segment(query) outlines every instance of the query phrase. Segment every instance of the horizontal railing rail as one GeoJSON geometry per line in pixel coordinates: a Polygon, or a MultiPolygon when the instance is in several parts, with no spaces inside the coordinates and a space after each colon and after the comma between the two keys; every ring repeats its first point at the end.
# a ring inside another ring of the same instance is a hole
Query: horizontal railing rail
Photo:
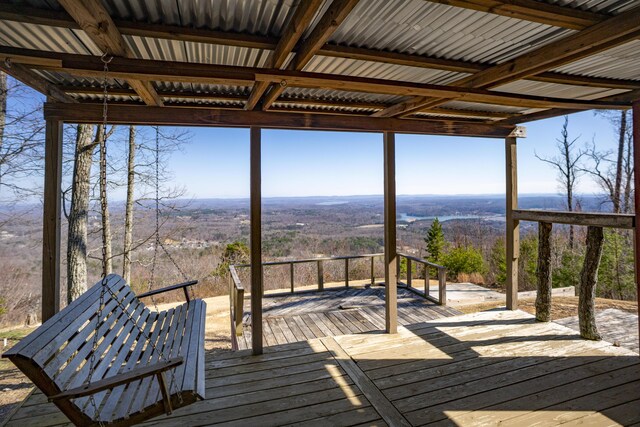
{"type": "MultiPolygon", "coordinates": [[[[405,253],[398,253],[397,266],[397,284],[431,301],[441,305],[446,305],[446,271],[445,267],[405,253]],[[424,274],[425,282],[424,291],[420,291],[412,286],[412,263],[424,265],[424,274]],[[429,290],[429,269],[436,269],[438,278],[438,298],[431,296],[429,290]],[[400,281],[400,261],[403,257],[407,260],[407,282],[400,281]]],[[[376,281],[375,272],[375,258],[384,258],[384,252],[358,255],[336,256],[263,262],[262,267],[289,265],[290,269],[290,293],[296,292],[295,287],[294,265],[306,263],[317,263],[317,291],[324,291],[324,262],[344,261],[344,282],[346,287],[350,287],[350,278],[349,269],[351,260],[360,259],[370,259],[370,275],[369,279],[370,285],[375,285],[376,281]]],[[[242,335],[242,328],[244,289],[238,274],[238,268],[249,268],[252,264],[237,264],[229,266],[229,289],[232,344],[237,349],[237,337],[242,335]]]]}
{"type": "Polygon", "coordinates": [[[539,222],[584,226],[592,226],[608,228],[631,229],[635,228],[635,215],[631,214],[627,214],[580,212],[554,211],[540,210],[513,210],[513,219],[522,221],[539,222]]]}
{"type": "Polygon", "coordinates": [[[242,322],[244,311],[244,288],[237,273],[237,271],[234,265],[229,265],[229,287],[230,309],[230,319],[231,329],[232,345],[234,349],[238,349],[237,336],[241,336],[243,332],[243,327],[242,322]]]}
{"type": "Polygon", "coordinates": [[[397,263],[397,280],[398,284],[403,286],[415,293],[422,296],[427,299],[440,305],[446,305],[446,269],[444,266],[436,264],[418,257],[403,253],[398,253],[398,261],[402,258],[406,258],[406,282],[402,282],[400,276],[400,262],[397,263]],[[424,291],[421,291],[413,287],[413,262],[423,266],[424,291]],[[438,299],[430,295],[429,272],[430,267],[437,270],[438,284],[438,299]]]}

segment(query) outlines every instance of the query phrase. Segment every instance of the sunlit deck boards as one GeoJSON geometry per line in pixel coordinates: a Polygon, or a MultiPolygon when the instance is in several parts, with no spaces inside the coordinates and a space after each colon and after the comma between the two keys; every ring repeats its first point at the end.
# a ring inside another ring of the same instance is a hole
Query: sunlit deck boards
{"type": "MultiPolygon", "coordinates": [[[[409,425],[443,424],[448,425],[542,425],[632,425],[640,422],[640,358],[634,352],[605,343],[581,340],[574,331],[553,323],[536,323],[530,315],[517,311],[494,311],[475,314],[443,318],[399,328],[398,335],[387,335],[376,332],[325,338],[266,348],[262,356],[251,356],[248,350],[224,353],[206,358],[206,400],[175,411],[172,416],[157,418],[147,425],[256,425],[265,426],[288,425],[385,425],[391,422],[409,425]]],[[[30,396],[9,422],[9,426],[50,426],[64,424],[64,417],[38,393],[30,396]]]]}
{"type": "MultiPolygon", "coordinates": [[[[356,287],[332,289],[321,292],[310,292],[290,294],[265,295],[263,299],[263,333],[265,345],[275,345],[303,341],[309,339],[384,330],[385,326],[384,309],[384,286],[366,287],[356,287]]],[[[458,310],[444,306],[439,306],[406,289],[398,287],[398,320],[400,325],[409,325],[439,318],[462,314],[458,310]]],[[[250,310],[248,297],[245,307],[244,328],[243,336],[238,337],[238,348],[243,349],[251,348],[250,310]]]]}

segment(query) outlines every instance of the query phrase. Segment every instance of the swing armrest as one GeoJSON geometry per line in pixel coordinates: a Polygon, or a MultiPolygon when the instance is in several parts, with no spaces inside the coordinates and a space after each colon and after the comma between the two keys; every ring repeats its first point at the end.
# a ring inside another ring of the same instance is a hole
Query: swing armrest
{"type": "Polygon", "coordinates": [[[173,285],[164,288],[153,290],[137,295],[138,299],[170,291],[179,289],[183,289],[185,294],[186,300],[188,303],[190,300],[187,290],[188,287],[198,284],[198,280],[189,281],[173,285]]]}
{"type": "Polygon", "coordinates": [[[93,382],[90,384],[71,389],[55,395],[48,397],[49,402],[72,399],[91,395],[101,391],[109,389],[151,376],[157,375],[182,364],[185,360],[181,357],[176,357],[163,362],[156,363],[151,365],[135,369],[107,378],[93,382]]]}

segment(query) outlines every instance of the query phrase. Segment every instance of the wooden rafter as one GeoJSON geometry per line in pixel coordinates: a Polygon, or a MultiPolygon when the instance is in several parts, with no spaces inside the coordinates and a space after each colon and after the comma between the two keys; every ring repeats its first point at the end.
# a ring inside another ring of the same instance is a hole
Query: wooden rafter
{"type": "MultiPolygon", "coordinates": [[[[228,45],[249,48],[275,50],[279,39],[265,36],[225,32],[206,29],[199,29],[163,24],[153,24],[120,20],[113,20],[122,35],[127,35],[190,42],[228,45]]],[[[383,51],[373,49],[326,44],[318,50],[317,55],[345,58],[456,72],[473,73],[490,68],[493,65],[459,60],[453,60],[422,55],[383,51]]],[[[79,25],[65,12],[18,6],[5,0],[0,0],[0,20],[23,22],[56,27],[78,29],[79,25]]],[[[544,72],[527,79],[553,83],[615,89],[637,89],[640,85],[637,81],[579,76],[550,72],[544,72]]],[[[598,20],[604,20],[609,16],[590,12],[598,20]]],[[[553,7],[573,12],[574,9],[553,5],[553,7]]]]}
{"type": "MultiPolygon", "coordinates": [[[[302,36],[312,21],[313,18],[323,4],[323,0],[309,0],[299,3],[290,21],[281,36],[279,41],[271,55],[269,61],[268,68],[280,68],[284,65],[287,58],[292,52],[296,44],[302,36]]],[[[268,86],[268,82],[256,82],[245,106],[245,110],[252,110],[257,105],[268,86]]]]}
{"type": "MultiPolygon", "coordinates": [[[[292,64],[289,68],[293,70],[299,71],[303,69],[311,59],[320,49],[326,42],[333,33],[342,23],[357,4],[359,0],[334,0],[319,21],[307,39],[306,38],[297,51],[292,64]]],[[[263,109],[268,109],[284,90],[286,86],[278,85],[272,87],[265,97],[263,104],[263,109]]]]}
{"type": "MultiPolygon", "coordinates": [[[[241,67],[121,58],[114,58],[110,65],[110,75],[115,78],[137,79],[144,82],[155,81],[198,82],[202,83],[250,85],[255,81],[310,88],[323,88],[379,94],[400,95],[419,97],[433,97],[528,108],[547,108],[604,109],[629,108],[630,102],[610,102],[549,98],[480,89],[347,76],[341,76],[319,73],[246,67],[241,67]]],[[[6,47],[0,47],[0,58],[4,55],[9,57],[17,52],[23,57],[28,56],[55,57],[62,61],[62,67],[52,66],[39,66],[43,69],[87,77],[98,77],[102,75],[102,65],[99,58],[86,55],[64,54],[36,51],[6,47]]]]}
{"type": "MultiPolygon", "coordinates": [[[[630,11],[621,14],[564,38],[557,40],[498,65],[489,68],[451,83],[454,86],[472,88],[492,88],[546,71],[600,52],[625,43],[634,38],[640,36],[640,6],[630,11]]],[[[446,99],[436,99],[425,97],[415,97],[373,114],[377,117],[389,117],[401,115],[406,115],[424,108],[431,108],[446,102],[446,99]]]]}
{"type": "MultiPolygon", "coordinates": [[[[62,6],[92,40],[103,52],[110,55],[133,58],[133,54],[126,44],[121,34],[105,8],[99,0],[84,0],[80,1],[70,0],[59,0],[60,5],[62,6]]],[[[162,100],[158,95],[150,82],[133,79],[127,79],[127,83],[144,101],[147,105],[162,105],[162,100]]]]}
{"type": "Polygon", "coordinates": [[[601,14],[578,9],[550,4],[534,0],[428,0],[426,1],[457,7],[475,10],[548,25],[577,30],[581,30],[604,20],[608,16],[601,14]]]}
{"type": "Polygon", "coordinates": [[[30,87],[55,100],[60,102],[71,103],[77,102],[74,98],[68,95],[64,92],[33,71],[21,64],[15,63],[0,62],[0,71],[2,71],[30,87]]]}
{"type": "MultiPolygon", "coordinates": [[[[353,116],[341,116],[307,113],[299,113],[232,110],[204,108],[184,108],[122,105],[112,104],[109,110],[109,122],[115,124],[175,125],[241,127],[258,126],[266,128],[324,130],[356,131],[369,132],[391,131],[403,133],[431,134],[506,138],[516,127],[481,123],[450,120],[421,120],[386,118],[377,118],[353,116]]],[[[102,115],[102,106],[98,104],[55,104],[47,103],[44,107],[45,118],[49,120],[57,120],[73,123],[91,123],[100,122],[102,115]]]]}

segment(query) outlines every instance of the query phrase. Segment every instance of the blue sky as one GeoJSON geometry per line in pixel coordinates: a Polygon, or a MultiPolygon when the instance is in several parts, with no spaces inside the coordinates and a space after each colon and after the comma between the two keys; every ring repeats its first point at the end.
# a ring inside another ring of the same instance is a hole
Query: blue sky
{"type": "MultiPolygon", "coordinates": [[[[372,133],[263,130],[263,197],[330,195],[332,196],[382,194],[382,135],[372,133]]],[[[398,134],[396,140],[397,194],[502,194],[504,190],[504,141],[500,139],[406,135],[398,134]]],[[[191,128],[192,142],[186,145],[181,153],[175,153],[171,161],[176,183],[185,186],[190,194],[198,198],[217,197],[249,197],[249,133],[247,129],[191,128]]],[[[519,194],[557,193],[556,171],[535,157],[535,152],[542,156],[554,156],[563,117],[528,123],[527,127],[528,138],[518,139],[519,194]]],[[[592,112],[570,115],[569,130],[571,138],[579,137],[580,147],[594,139],[601,149],[614,149],[615,137],[608,121],[592,112]]],[[[599,188],[587,177],[583,177],[577,186],[580,193],[599,193],[599,188]]]]}

